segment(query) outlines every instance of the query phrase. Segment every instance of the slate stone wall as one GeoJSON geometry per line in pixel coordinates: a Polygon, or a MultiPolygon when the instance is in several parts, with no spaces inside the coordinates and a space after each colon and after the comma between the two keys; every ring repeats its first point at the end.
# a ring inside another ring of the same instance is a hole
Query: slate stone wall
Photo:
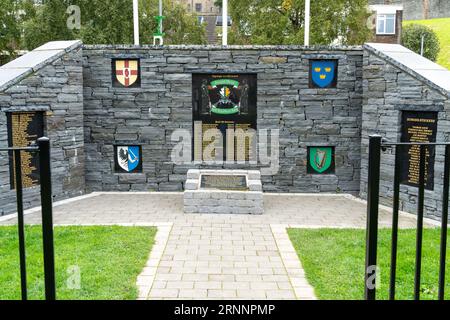
{"type": "MultiPolygon", "coordinates": [[[[364,54],[363,81],[364,95],[363,104],[361,181],[361,197],[365,198],[367,194],[368,156],[368,141],[369,135],[378,134],[392,142],[399,142],[401,137],[401,111],[438,111],[438,117],[437,142],[450,141],[450,102],[446,96],[425,82],[415,78],[395,65],[395,62],[388,62],[372,52],[365,49],[364,54]]],[[[440,216],[441,212],[444,153],[444,147],[436,147],[434,182],[434,191],[425,190],[425,207],[427,216],[440,216]]],[[[395,150],[387,149],[382,153],[380,179],[380,202],[392,207],[395,150]]],[[[404,185],[401,185],[400,193],[400,209],[412,213],[417,212],[417,188],[404,185]]]]}
{"type": "Polygon", "coordinates": [[[307,49],[300,47],[231,47],[226,50],[216,47],[166,47],[162,48],[122,46],[85,46],[83,51],[84,65],[84,123],[86,162],[86,181],[87,191],[120,191],[137,190],[182,191],[188,169],[199,167],[192,165],[174,165],[170,159],[170,154],[175,143],[171,142],[171,134],[175,129],[182,128],[192,131],[192,73],[257,73],[258,90],[257,115],[257,129],[280,129],[280,170],[275,176],[262,176],[264,190],[275,192],[337,192],[358,193],[360,182],[360,160],[362,85],[362,48],[345,48],[307,49]],[[141,70],[141,88],[112,88],[111,58],[140,58],[141,70]],[[337,89],[309,89],[309,59],[339,59],[337,89]],[[114,174],[114,155],[113,144],[141,144],[143,155],[143,174],[114,174]],[[307,146],[325,146],[336,146],[336,175],[310,175],[306,173],[307,146]]]}
{"type": "MultiPolygon", "coordinates": [[[[84,167],[85,159],[83,135],[82,47],[80,46],[50,64],[46,65],[39,70],[5,91],[0,93],[0,148],[8,147],[6,112],[17,111],[44,111],[45,135],[49,137],[51,141],[52,184],[54,199],[58,200],[83,194],[85,190],[84,167]]],[[[9,163],[7,152],[0,152],[0,215],[16,212],[15,191],[10,190],[9,163]]],[[[24,208],[40,205],[40,198],[39,187],[24,189],[24,208]]]]}

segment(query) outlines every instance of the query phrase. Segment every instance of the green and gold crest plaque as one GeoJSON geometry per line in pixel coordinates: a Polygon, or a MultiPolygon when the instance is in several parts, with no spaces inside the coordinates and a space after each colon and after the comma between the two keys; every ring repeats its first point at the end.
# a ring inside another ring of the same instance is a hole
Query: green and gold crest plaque
{"type": "Polygon", "coordinates": [[[334,151],[334,147],[308,147],[308,157],[307,174],[333,174],[335,169],[334,151]]]}

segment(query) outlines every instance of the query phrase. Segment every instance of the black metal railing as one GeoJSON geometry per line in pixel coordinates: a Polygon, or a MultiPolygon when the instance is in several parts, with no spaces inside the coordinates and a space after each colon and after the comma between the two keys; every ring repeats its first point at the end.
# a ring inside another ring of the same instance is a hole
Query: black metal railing
{"type": "Polygon", "coordinates": [[[438,300],[444,300],[447,234],[449,195],[450,163],[450,143],[391,143],[382,141],[382,137],[378,135],[369,137],[369,155],[367,201],[367,220],[365,278],[365,300],[376,300],[376,286],[374,285],[376,278],[378,226],[379,194],[381,153],[382,148],[395,147],[395,163],[393,187],[393,203],[390,276],[389,291],[389,299],[395,300],[398,238],[399,221],[399,209],[401,174],[403,163],[401,148],[419,146],[419,167],[417,213],[416,246],[414,285],[414,299],[419,301],[421,280],[424,207],[426,176],[427,148],[433,148],[437,146],[445,146],[445,159],[443,184],[440,252],[438,300]]]}
{"type": "Polygon", "coordinates": [[[23,198],[22,169],[21,152],[35,152],[39,153],[40,190],[41,194],[42,227],[43,239],[43,253],[44,265],[45,287],[45,296],[47,300],[56,300],[54,260],[53,224],[51,175],[50,164],[50,142],[47,137],[38,138],[36,146],[18,148],[16,147],[0,149],[0,151],[7,151],[13,153],[14,165],[14,185],[16,192],[18,223],[19,249],[20,261],[21,295],[23,300],[27,300],[26,248],[25,241],[24,219],[23,198]]]}

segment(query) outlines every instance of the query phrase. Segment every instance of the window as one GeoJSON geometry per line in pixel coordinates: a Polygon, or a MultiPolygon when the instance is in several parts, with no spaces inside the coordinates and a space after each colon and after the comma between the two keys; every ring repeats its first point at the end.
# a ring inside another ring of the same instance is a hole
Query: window
{"type": "Polygon", "coordinates": [[[395,25],[396,15],[394,14],[379,14],[377,17],[377,34],[395,34],[395,25]]]}
{"type": "Polygon", "coordinates": [[[200,3],[196,3],[195,6],[195,11],[198,12],[202,12],[202,4],[200,3]]]}

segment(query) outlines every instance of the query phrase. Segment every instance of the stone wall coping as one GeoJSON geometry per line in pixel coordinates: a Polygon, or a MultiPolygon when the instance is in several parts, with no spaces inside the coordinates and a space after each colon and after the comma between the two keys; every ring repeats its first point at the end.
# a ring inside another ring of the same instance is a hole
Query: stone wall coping
{"type": "Polygon", "coordinates": [[[362,46],[313,46],[291,45],[231,45],[227,46],[215,45],[170,45],[164,46],[142,45],[109,45],[105,44],[101,45],[83,45],[83,49],[90,50],[148,50],[199,50],[222,51],[231,50],[235,51],[240,50],[273,50],[296,51],[330,52],[331,51],[361,51],[363,50],[362,46]]]}
{"type": "Polygon", "coordinates": [[[450,70],[443,67],[398,44],[366,43],[363,47],[365,50],[379,57],[432,88],[436,90],[444,96],[450,99],[450,70]]]}
{"type": "Polygon", "coordinates": [[[55,41],[49,42],[4,65],[0,67],[0,92],[4,91],[40,69],[53,62],[67,53],[82,46],[82,42],[79,40],[74,40],[72,41],[55,41]]]}
{"type": "Polygon", "coordinates": [[[27,112],[32,112],[36,111],[43,112],[47,112],[51,110],[50,108],[51,107],[47,105],[37,106],[33,106],[19,105],[17,106],[2,108],[3,113],[4,112],[22,112],[25,110],[27,110],[27,112]]]}

